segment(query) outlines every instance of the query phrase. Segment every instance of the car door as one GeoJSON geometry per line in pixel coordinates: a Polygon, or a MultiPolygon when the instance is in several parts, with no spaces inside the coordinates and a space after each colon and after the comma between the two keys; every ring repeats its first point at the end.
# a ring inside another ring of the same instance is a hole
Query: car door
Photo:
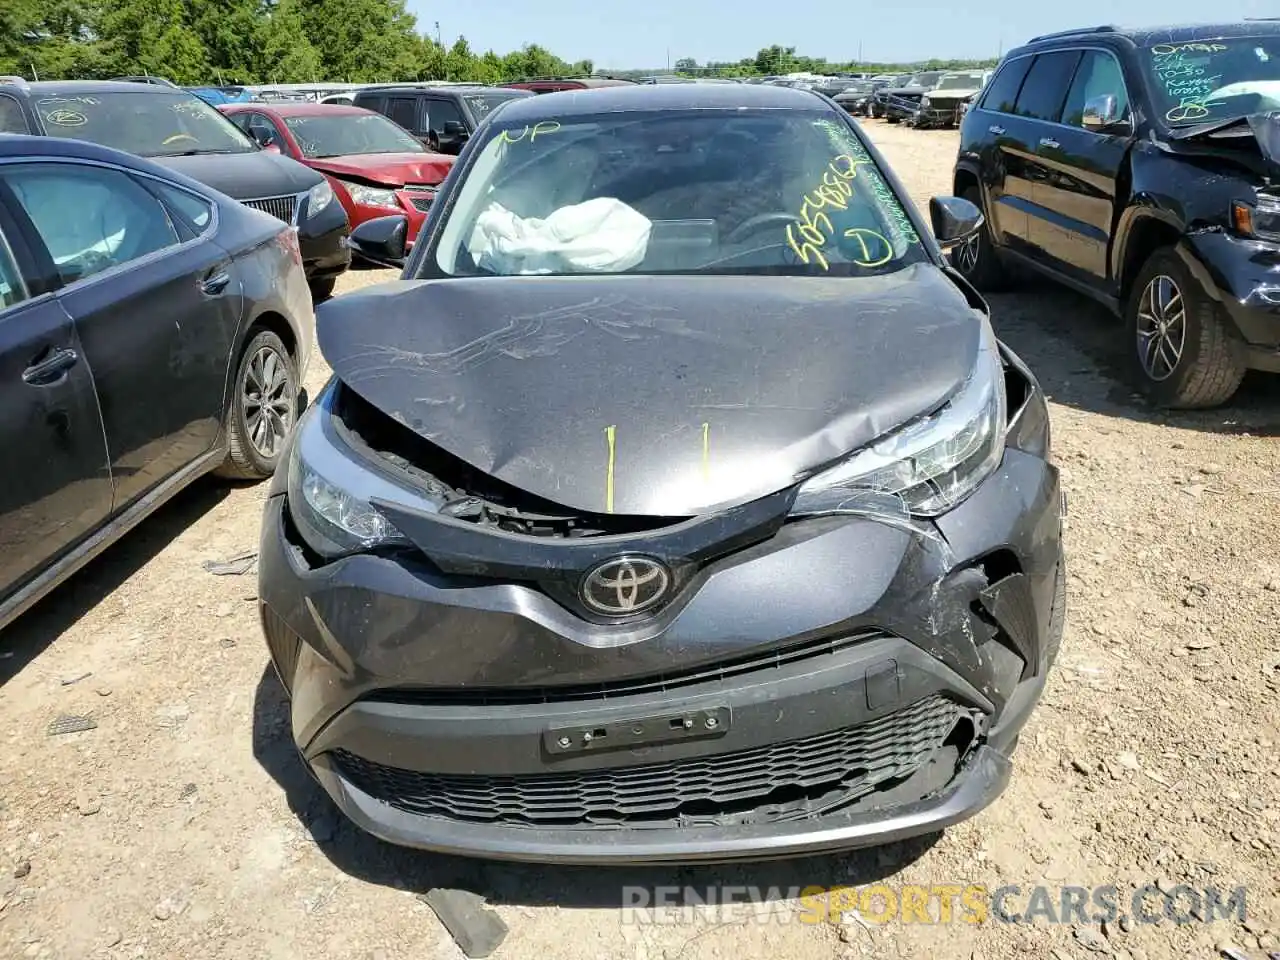
{"type": "Polygon", "coordinates": [[[1019,92],[1014,111],[1013,128],[1017,130],[1017,147],[1009,159],[1008,190],[1027,213],[1025,242],[1020,244],[1021,252],[1043,263],[1047,257],[1037,242],[1043,238],[1045,221],[1053,216],[1046,204],[1046,183],[1051,175],[1040,148],[1054,142],[1060,127],[1059,121],[1082,51],[1078,49],[1064,49],[1038,55],[1030,68],[1019,92]]]}
{"type": "Polygon", "coordinates": [[[1027,123],[1015,114],[1016,101],[1025,78],[1034,61],[1033,55],[1005,61],[971,116],[962,124],[960,155],[974,158],[982,172],[985,210],[992,234],[1000,244],[1016,248],[1025,242],[1027,230],[1027,201],[1018,188],[1023,181],[1019,177],[1026,149],[1024,139],[1027,123]]]}
{"type": "Polygon", "coordinates": [[[44,245],[45,254],[63,286],[58,298],[72,319],[94,375],[110,457],[117,511],[214,448],[220,436],[227,366],[243,304],[230,256],[213,241],[217,210],[209,200],[166,182],[98,164],[46,162],[14,164],[0,173],[44,245]]]}
{"type": "Polygon", "coordinates": [[[1059,124],[1039,140],[1036,152],[1045,175],[1037,186],[1041,216],[1036,219],[1031,243],[1045,262],[1068,275],[1101,289],[1110,285],[1108,264],[1118,178],[1131,138],[1129,101],[1122,66],[1113,53],[1100,48],[1084,50],[1069,90],[1059,124]],[[1113,97],[1120,122],[1104,129],[1088,129],[1084,122],[1084,105],[1101,97],[1113,97]]]}
{"type": "Polygon", "coordinates": [[[112,508],[113,494],[108,454],[91,370],[73,322],[49,287],[47,273],[41,271],[13,215],[15,201],[0,181],[0,442],[7,464],[0,474],[0,601],[5,600],[104,522],[112,508]]]}
{"type": "Polygon", "coordinates": [[[429,126],[425,108],[420,109],[421,98],[410,96],[392,96],[388,98],[386,114],[391,120],[413,135],[425,144],[427,143],[429,126]]]}

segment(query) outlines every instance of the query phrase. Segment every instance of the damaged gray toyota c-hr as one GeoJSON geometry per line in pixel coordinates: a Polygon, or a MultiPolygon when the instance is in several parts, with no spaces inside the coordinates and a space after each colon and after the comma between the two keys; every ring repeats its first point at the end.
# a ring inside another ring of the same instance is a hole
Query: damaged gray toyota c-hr
{"type": "MultiPolygon", "coordinates": [[[[677,861],[777,856],[861,846],[934,831],[974,815],[1004,789],[1012,752],[1057,652],[1063,625],[1062,494],[1050,456],[1047,404],[1032,374],[993,334],[984,300],[944,263],[942,249],[973,234],[981,215],[963,200],[932,200],[932,237],[895,178],[845,113],[814,93],[769,86],[678,85],[559,93],[505,104],[473,136],[435,203],[401,279],[340,297],[317,308],[318,342],[335,374],[298,425],[266,506],[260,557],[261,614],[272,658],[291,699],[292,732],[305,761],[333,800],[357,825],[393,843],[484,857],[565,862],[677,861]]],[[[365,257],[403,258],[404,223],[389,217],[358,226],[351,242],[365,257]]]]}

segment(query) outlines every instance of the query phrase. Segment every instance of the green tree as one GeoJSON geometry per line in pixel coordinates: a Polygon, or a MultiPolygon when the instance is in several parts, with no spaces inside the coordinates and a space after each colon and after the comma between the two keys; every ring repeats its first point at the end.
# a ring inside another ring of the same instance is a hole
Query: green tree
{"type": "Polygon", "coordinates": [[[404,0],[299,0],[306,33],[319,53],[322,67],[327,79],[350,82],[393,81],[417,75],[423,50],[421,38],[417,35],[415,18],[406,11],[404,0]]]}
{"type": "Polygon", "coordinates": [[[209,81],[210,69],[206,49],[187,21],[184,0],[114,0],[104,6],[100,29],[106,62],[119,73],[141,73],[166,77],[179,84],[196,84],[209,81]]]}
{"type": "Polygon", "coordinates": [[[323,73],[320,55],[308,36],[298,0],[282,0],[265,14],[259,26],[257,41],[260,57],[254,72],[263,82],[284,83],[316,82],[322,79],[323,73]]]}

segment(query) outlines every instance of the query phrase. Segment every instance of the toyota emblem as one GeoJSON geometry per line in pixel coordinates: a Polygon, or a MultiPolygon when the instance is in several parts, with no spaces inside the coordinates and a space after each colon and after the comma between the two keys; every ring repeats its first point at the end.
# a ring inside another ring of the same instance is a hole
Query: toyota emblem
{"type": "Polygon", "coordinates": [[[672,580],[668,569],[658,561],[641,557],[617,557],[604,562],[592,569],[584,578],[581,589],[582,600],[587,607],[598,613],[611,616],[627,616],[637,614],[658,605],[667,597],[672,580]]]}

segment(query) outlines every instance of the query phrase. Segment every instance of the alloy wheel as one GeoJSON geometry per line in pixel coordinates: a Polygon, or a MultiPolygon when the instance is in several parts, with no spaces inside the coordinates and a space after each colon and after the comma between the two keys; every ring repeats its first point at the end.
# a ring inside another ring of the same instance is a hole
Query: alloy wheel
{"type": "Polygon", "coordinates": [[[293,423],[296,391],[285,359],[274,349],[268,346],[259,349],[253,356],[246,368],[242,389],[242,402],[248,439],[260,456],[270,459],[276,456],[293,423]]]}
{"type": "Polygon", "coordinates": [[[1161,274],[1152,278],[1144,290],[1139,304],[1136,328],[1139,359],[1147,376],[1154,381],[1163,381],[1172,376],[1181,361],[1186,342],[1186,308],[1182,293],[1175,281],[1167,275],[1161,274]]]}
{"type": "Polygon", "coordinates": [[[958,247],[956,253],[957,265],[962,273],[967,276],[971,275],[976,269],[979,257],[979,245],[980,241],[979,234],[975,234],[958,247]]]}

